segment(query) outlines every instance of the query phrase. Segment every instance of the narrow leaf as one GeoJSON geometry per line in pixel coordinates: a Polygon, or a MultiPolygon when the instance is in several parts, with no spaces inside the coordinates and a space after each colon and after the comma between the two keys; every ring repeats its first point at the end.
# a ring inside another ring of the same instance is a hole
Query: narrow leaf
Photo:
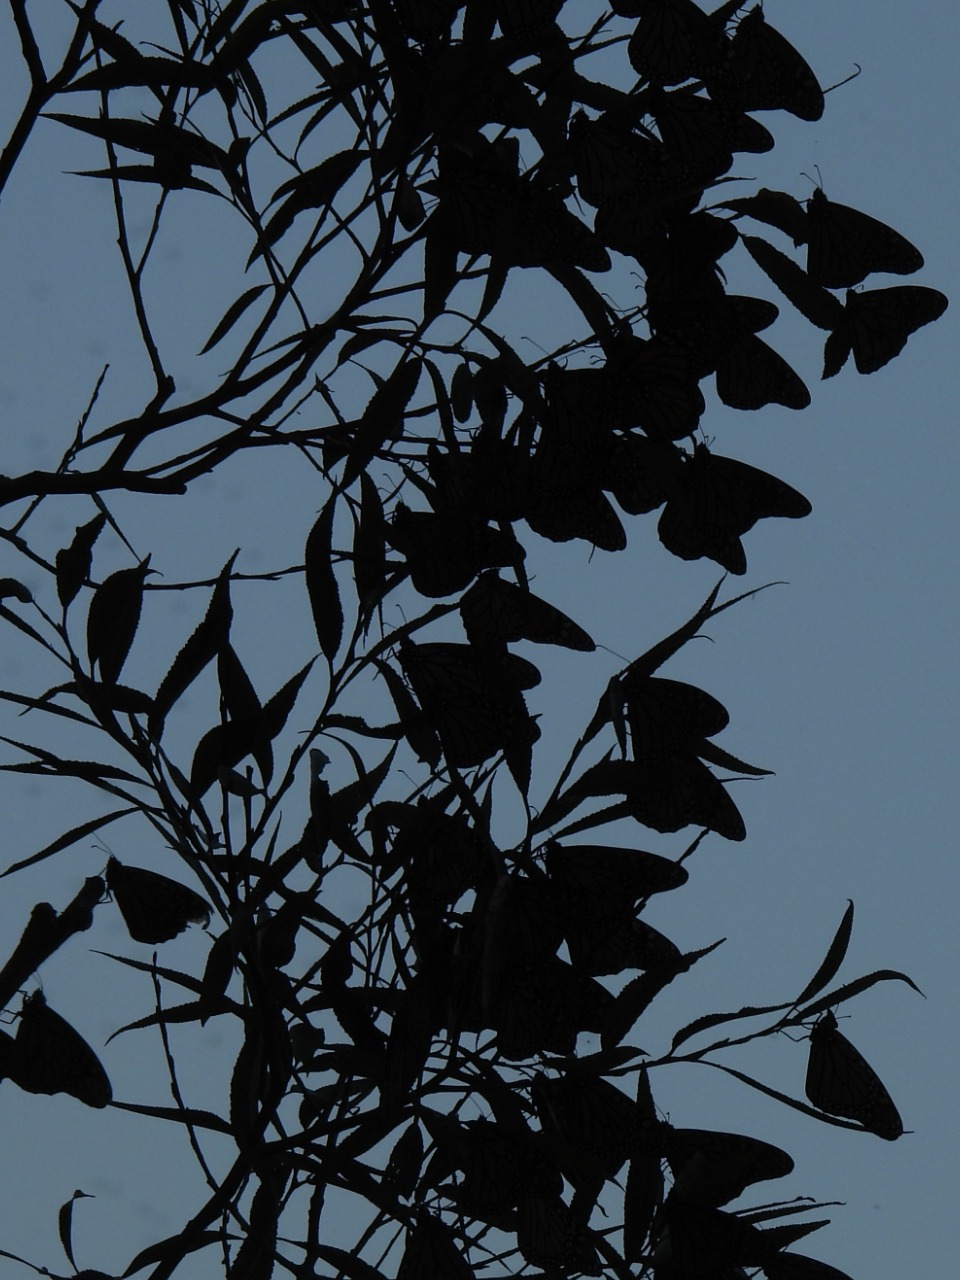
{"type": "Polygon", "coordinates": [[[198,354],[204,355],[221,341],[249,307],[270,286],[266,284],[261,284],[246,290],[227,310],[198,354]]]}
{"type": "Polygon", "coordinates": [[[335,497],[331,497],[321,512],[308,537],[305,552],[305,572],[306,584],[320,647],[327,659],[332,662],[341,643],[343,627],[343,614],[339,591],[333,568],[331,550],[335,497]]]}
{"type": "Polygon", "coordinates": [[[848,900],[848,905],[839,927],[821,964],[815,974],[796,1001],[797,1006],[803,1004],[817,994],[831,981],[838,971],[845,957],[851,937],[854,912],[853,900],[848,900]]]}
{"type": "Polygon", "coordinates": [[[83,584],[89,577],[92,559],[92,549],[106,522],[106,516],[100,512],[94,519],[78,527],[69,546],[57,552],[55,562],[57,593],[61,604],[65,609],[76,596],[83,584]]]}

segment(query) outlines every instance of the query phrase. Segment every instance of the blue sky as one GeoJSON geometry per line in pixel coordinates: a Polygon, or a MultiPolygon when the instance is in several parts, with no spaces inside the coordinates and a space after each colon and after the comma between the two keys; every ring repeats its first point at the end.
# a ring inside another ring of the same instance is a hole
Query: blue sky
{"type": "MultiPolygon", "coordinates": [[[[807,1249],[861,1280],[898,1280],[907,1273],[951,1274],[960,1116],[952,1077],[958,1009],[956,728],[960,715],[956,660],[959,443],[954,418],[958,392],[957,88],[958,10],[945,0],[923,6],[922,19],[894,1],[812,0],[801,6],[769,0],[766,15],[806,56],[826,87],[861,65],[861,76],[828,95],[825,118],[813,125],[772,117],[778,147],[770,157],[742,157],[736,172],[805,199],[819,171],[827,195],[884,219],[921,248],[928,264],[915,281],[942,289],[954,301],[941,321],[916,335],[898,360],[867,379],[850,370],[819,384],[819,336],[784,312],[771,340],[807,380],[815,400],[802,414],[774,407],[746,415],[713,404],[703,423],[718,450],[776,473],[810,497],[814,513],[804,522],[766,522],[747,536],[748,586],[787,581],[724,615],[665,672],[707,688],[732,711],[724,745],[777,775],[734,792],[749,827],[745,845],[707,841],[684,892],[656,903],[648,917],[685,948],[729,939],[644,1019],[640,1043],[662,1053],[675,1027],[702,1012],[793,997],[815,969],[850,897],[858,910],[843,978],[885,967],[906,970],[926,993],[925,1002],[904,986],[881,986],[852,1004],[842,1028],[880,1073],[913,1133],[894,1144],[816,1125],[703,1068],[675,1068],[654,1079],[656,1101],[678,1124],[739,1129],[782,1143],[798,1164],[783,1193],[847,1201],[807,1249]]],[[[144,374],[116,268],[108,188],[61,172],[90,166],[95,152],[50,122],[0,205],[0,384],[5,474],[55,462],[104,362],[111,362],[104,420],[138,407],[144,374]]],[[[68,1098],[30,1098],[3,1084],[8,1192],[0,1209],[0,1245],[65,1270],[53,1247],[55,1209],[78,1186],[99,1196],[76,1211],[81,1266],[119,1266],[134,1249],[176,1226],[190,1205],[181,1143],[152,1124],[132,1131],[125,1116],[89,1112],[68,1098]]],[[[629,551],[610,557],[577,543],[543,550],[535,589],[584,623],[610,652],[546,671],[564,691],[540,707],[558,752],[577,732],[609,675],[693,612],[716,580],[715,565],[679,563],[660,547],[651,517],[631,520],[629,551]]],[[[277,460],[269,488],[249,463],[203,482],[172,518],[159,502],[118,499],[113,508],[141,554],[161,542],[169,579],[214,573],[241,539],[249,568],[264,567],[280,545],[299,547],[321,498],[309,490],[302,468],[277,460]]],[[[226,295],[241,292],[242,237],[207,233],[201,196],[182,196],[150,288],[167,344],[184,363],[206,338],[226,295]]],[[[66,1013],[97,989],[81,1026],[93,1045],[143,1010],[150,993],[78,946],[43,969],[48,1000],[66,1013]]],[[[0,781],[10,862],[97,810],[83,793],[44,788],[11,774],[0,781]]],[[[309,656],[312,639],[302,601],[258,623],[259,594],[245,597],[246,659],[267,693],[309,656]]],[[[86,846],[57,867],[4,882],[0,921],[11,942],[38,897],[62,903],[106,858],[86,846]]],[[[149,689],[195,618],[177,597],[153,613],[153,644],[138,659],[149,689]]],[[[144,1099],[163,1082],[149,1074],[145,1045],[119,1039],[104,1052],[118,1096],[144,1099]]],[[[749,1055],[759,1076],[800,1096],[807,1049],[780,1038],[749,1055]]],[[[515,331],[550,347],[551,301],[528,271],[510,314],[515,331]]],[[[0,125],[6,134],[24,92],[9,15],[0,16],[0,125]]],[[[88,507],[52,503],[35,526],[44,546],[63,546],[88,507]]],[[[0,682],[7,689],[30,677],[27,652],[5,635],[0,682]]],[[[102,911],[90,947],[129,951],[120,923],[102,911]]],[[[212,1027],[194,1065],[195,1088],[222,1048],[212,1027]]],[[[202,964],[202,941],[188,936],[171,945],[178,965],[202,964]]],[[[640,836],[642,846],[676,854],[683,839],[640,836]]],[[[98,563],[101,573],[128,563],[119,544],[98,563]]],[[[760,283],[740,254],[738,288],[760,283]]],[[[117,856],[151,861],[125,836],[117,856]]],[[[23,575],[23,563],[10,557],[0,571],[23,575]]],[[[9,718],[0,732],[17,736],[24,726],[9,718]]]]}

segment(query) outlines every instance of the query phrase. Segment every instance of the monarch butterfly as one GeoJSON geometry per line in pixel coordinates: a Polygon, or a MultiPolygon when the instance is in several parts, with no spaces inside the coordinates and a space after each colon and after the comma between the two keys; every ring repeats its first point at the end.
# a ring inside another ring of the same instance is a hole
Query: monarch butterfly
{"type": "Polygon", "coordinates": [[[814,1106],[829,1114],[857,1121],[865,1129],[887,1140],[895,1140],[904,1133],[901,1117],[889,1094],[876,1073],[859,1052],[839,1031],[835,1015],[829,1011],[819,1019],[810,1032],[810,1051],[805,1084],[805,1095],[814,1106]]]}
{"type": "Polygon", "coordinates": [[[844,311],[842,303],[824,287],[815,283],[799,265],[765,240],[745,235],[740,238],[750,254],[761,268],[808,321],[820,328],[831,331],[843,323],[844,311]]]}
{"type": "Polygon", "coordinates": [[[590,977],[581,974],[557,956],[540,956],[518,964],[506,973],[491,1007],[486,1011],[484,1024],[496,1030],[498,1049],[509,1059],[520,1060],[542,1051],[568,1056],[574,1051],[578,1034],[583,1031],[599,1032],[602,1016],[612,998],[603,986],[590,977]]]}
{"type": "Polygon", "coordinates": [[[721,732],[729,723],[729,712],[716,698],[695,686],[674,680],[635,674],[628,671],[620,680],[618,692],[622,694],[626,705],[633,753],[637,757],[670,753],[678,749],[695,750],[698,743],[721,732]]]}
{"type": "Polygon", "coordinates": [[[779,354],[754,334],[736,334],[726,347],[716,369],[716,388],[720,399],[728,406],[746,410],[755,410],[774,403],[797,410],[807,407],[811,400],[810,392],[803,381],[779,354]]]}
{"type": "Polygon", "coordinates": [[[496,0],[495,6],[500,27],[504,35],[509,38],[521,38],[538,32],[554,20],[562,7],[564,0],[496,0]]]}
{"type": "Polygon", "coordinates": [[[663,545],[672,553],[687,560],[709,557],[733,574],[742,575],[746,570],[746,558],[740,538],[760,519],[771,517],[801,518],[811,513],[811,504],[803,495],[776,477],[733,459],[710,453],[706,446],[698,444],[692,456],[686,457],[681,475],[682,482],[668,499],[658,523],[658,534],[663,545]]]}
{"type": "Polygon", "coordinates": [[[526,552],[513,535],[487,526],[473,513],[462,508],[457,512],[410,511],[402,502],[397,505],[391,524],[385,531],[392,546],[406,558],[414,588],[423,595],[434,599],[452,594],[465,588],[481,570],[492,567],[519,564],[526,552]]]}
{"type": "Polygon", "coordinates": [[[758,1182],[788,1176],[794,1168],[794,1162],[788,1154],[772,1144],[744,1135],[719,1131],[675,1128],[665,1124],[659,1131],[663,1150],[677,1185],[687,1201],[719,1207],[740,1196],[746,1188],[758,1182]]]}
{"type": "Polygon", "coordinates": [[[112,1088],[103,1067],[95,1053],[70,1024],[48,1006],[42,992],[38,990],[24,998],[18,1029],[6,1065],[7,1074],[21,1089],[36,1094],[68,1094],[92,1107],[105,1108],[112,1099],[112,1088]]]}
{"type": "Polygon", "coordinates": [[[587,1238],[584,1227],[560,1196],[529,1195],[520,1202],[517,1226],[517,1243],[521,1254],[527,1262],[543,1268],[546,1273],[565,1275],[572,1271],[590,1275],[601,1275],[601,1268],[594,1248],[587,1238]]]}
{"type": "Polygon", "coordinates": [[[516,1207],[526,1194],[558,1195],[562,1189],[563,1179],[559,1169],[544,1159],[532,1141],[533,1136],[527,1129],[514,1134],[499,1124],[476,1119],[461,1126],[456,1144],[458,1166],[464,1174],[457,1195],[458,1206],[467,1214],[489,1221],[516,1207]]]}
{"type": "Polygon", "coordinates": [[[669,151],[692,169],[706,176],[715,177],[725,173],[731,165],[734,152],[762,153],[773,149],[774,139],[764,126],[738,110],[716,102],[689,89],[677,89],[672,91],[650,94],[650,113],[655,119],[660,136],[669,151]]]}
{"type": "Polygon", "coordinates": [[[743,111],[783,109],[806,121],[820,120],[824,110],[824,94],[812,70],[792,44],[766,22],[762,9],[758,6],[740,20],[729,43],[729,59],[712,74],[704,76],[712,95],[736,104],[743,111]]]}
{"type": "Polygon", "coordinates": [[[461,766],[477,765],[508,745],[528,746],[539,737],[539,729],[527,712],[521,690],[537,683],[540,677],[534,664],[507,652],[497,659],[487,660],[471,645],[440,642],[419,645],[405,639],[400,646],[400,663],[426,715],[433,721],[450,764],[461,766]]]}
{"type": "Polygon", "coordinates": [[[639,1129],[639,1115],[636,1103],[613,1084],[599,1077],[579,1072],[552,1079],[540,1076],[535,1080],[532,1090],[544,1130],[558,1131],[567,1142],[590,1155],[605,1178],[614,1177],[630,1153],[639,1129]]]}
{"type": "Polygon", "coordinates": [[[455,1240],[452,1231],[439,1217],[422,1210],[418,1214],[414,1226],[408,1227],[406,1243],[397,1274],[399,1280],[474,1280],[475,1274],[455,1240]]]}
{"type": "Polygon", "coordinates": [[[725,41],[722,31],[692,0],[646,0],[640,7],[631,3],[613,6],[619,12],[639,8],[640,20],[628,44],[628,54],[631,64],[640,76],[658,85],[672,85],[704,74],[721,56],[725,41]]]}
{"type": "Polygon", "coordinates": [[[911,334],[940,317],[948,305],[948,299],[937,290],[921,286],[896,286],[888,288],[861,292],[847,291],[845,306],[835,329],[825,343],[823,378],[831,377],[842,368],[852,350],[858,371],[863,374],[876,372],[901,352],[911,334]]]}
{"type": "Polygon", "coordinates": [[[609,113],[591,121],[583,111],[577,111],[569,121],[567,150],[576,179],[578,194],[583,201],[595,207],[607,201],[628,195],[647,182],[656,168],[656,143],[644,138],[625,124],[611,118],[609,113]]]}
{"type": "Polygon", "coordinates": [[[107,885],[120,911],[130,935],[136,941],[152,944],[168,941],[186,929],[190,923],[208,924],[211,913],[210,905],[196,892],[175,880],[143,868],[126,866],[112,856],[108,862],[106,872],[107,885]]]}
{"type": "Polygon", "coordinates": [[[663,441],[648,439],[633,433],[628,436],[617,438],[612,442],[609,477],[605,485],[613,494],[623,510],[631,514],[641,514],[655,510],[680,488],[685,480],[683,459],[687,456],[673,446],[663,441]]]}
{"type": "Polygon", "coordinates": [[[481,574],[460,600],[460,614],[469,639],[477,644],[492,641],[504,643],[525,639],[538,643],[553,644],[584,652],[592,652],[597,646],[586,632],[558,609],[536,595],[500,578],[495,572],[481,574]]]}
{"type": "Polygon", "coordinates": [[[811,195],[807,209],[808,235],[807,270],[812,281],[833,288],[844,288],[859,284],[872,272],[912,274],[924,265],[923,255],[906,238],[889,226],[860,211],[827,199],[817,188],[811,195]]]}
{"type": "Polygon", "coordinates": [[[678,752],[673,754],[641,758],[629,763],[630,775],[625,800],[629,812],[638,821],[654,830],[666,833],[679,830],[688,825],[705,827],[733,841],[742,841],[747,835],[742,816],[720,780],[695,756],[678,752]]]}
{"type": "MultiPolygon", "coordinates": [[[[608,410],[612,424],[621,429],[639,428],[653,440],[672,441],[692,435],[698,425],[705,406],[703,395],[691,370],[688,356],[679,344],[656,338],[645,340],[631,336],[610,357],[607,364],[608,410]]],[[[615,479],[621,476],[623,463],[618,437],[612,443],[616,455],[611,464],[611,474],[615,479]]]]}

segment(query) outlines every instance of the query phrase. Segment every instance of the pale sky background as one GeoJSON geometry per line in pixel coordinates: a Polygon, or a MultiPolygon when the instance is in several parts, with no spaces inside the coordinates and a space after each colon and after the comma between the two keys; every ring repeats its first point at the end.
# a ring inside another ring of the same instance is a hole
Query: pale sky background
{"type": "MultiPolygon", "coordinates": [[[[674,1028],[703,1012],[793,998],[815,970],[847,903],[857,903],[853,939],[840,981],[886,966],[908,972],[929,998],[891,983],[849,1004],[841,1028],[879,1072],[912,1132],[894,1144],[806,1120],[707,1068],[679,1067],[656,1073],[653,1096],[677,1125],[736,1129],[781,1143],[798,1162],[791,1179],[759,1188],[753,1201],[803,1195],[846,1202],[828,1227],[797,1246],[863,1280],[954,1274],[960,1111],[955,1083],[960,1003],[958,997],[956,728],[960,715],[956,662],[959,445],[956,422],[960,255],[956,230],[960,13],[950,0],[913,10],[893,0],[768,0],[766,17],[801,49],[826,88],[862,66],[860,77],[829,95],[823,120],[806,125],[778,112],[765,117],[778,142],[770,157],[740,157],[734,171],[805,199],[818,168],[828,195],[888,222],[923,250],[927,267],[910,281],[941,288],[952,300],[944,318],[913,336],[901,358],[868,378],[851,368],[819,384],[820,334],[783,310],[769,338],[807,380],[815,401],[801,414],[774,407],[750,415],[712,405],[702,423],[720,451],[774,472],[809,496],[815,511],[806,521],[766,521],[745,538],[750,571],[732,589],[788,582],[725,614],[664,673],[703,686],[731,709],[723,746],[777,775],[734,789],[749,832],[742,846],[711,837],[693,860],[689,885],[653,904],[647,917],[686,950],[729,939],[645,1015],[637,1039],[652,1055],[664,1052],[674,1028]]],[[[104,361],[112,364],[101,425],[142,402],[144,381],[116,263],[108,186],[62,173],[101,165],[94,144],[47,123],[0,205],[0,404],[4,427],[3,473],[56,464],[104,361]]],[[[192,1166],[179,1133],[111,1111],[96,1114],[68,1097],[36,1098],[0,1085],[5,1141],[0,1246],[66,1273],[56,1240],[56,1209],[78,1186],[98,1197],[76,1206],[77,1264],[119,1271],[137,1249],[178,1228],[195,1205],[192,1166]]],[[[628,518],[629,551],[610,557],[573,542],[556,551],[529,537],[537,590],[580,620],[611,653],[544,662],[545,683],[530,699],[558,761],[612,673],[693,613],[719,575],[712,562],[682,563],[657,541],[654,517],[628,518]]],[[[309,489],[303,468],[273,457],[270,488],[247,461],[204,483],[175,512],[139,498],[111,503],[141,555],[152,548],[168,579],[214,575],[239,540],[250,571],[298,554],[323,493],[309,489]]],[[[238,275],[249,244],[211,236],[205,198],[185,192],[175,202],[150,294],[175,363],[201,347],[223,304],[250,284],[238,275]]],[[[146,958],[106,906],[94,928],[43,969],[46,997],[99,1048],[118,1025],[150,1010],[153,995],[87,947],[146,958]]],[[[80,791],[0,774],[6,865],[102,808],[80,791]]],[[[309,656],[313,642],[302,600],[258,620],[265,594],[236,592],[244,654],[262,695],[270,694],[309,656]]],[[[106,858],[85,842],[61,860],[0,884],[0,928],[9,952],[34,901],[47,896],[60,908],[106,858]]],[[[101,1052],[119,1099],[167,1103],[163,1080],[150,1069],[156,1038],[124,1036],[101,1052]]],[[[154,686],[203,607],[167,597],[136,652],[143,688],[154,686]]],[[[756,1045],[732,1063],[801,1098],[807,1047],[782,1038],[756,1045]]],[[[5,138],[25,91],[12,21],[0,15],[0,127],[5,138]]],[[[549,302],[534,272],[523,272],[524,302],[515,301],[514,330],[550,347],[549,302]]],[[[205,1061],[222,1068],[221,1029],[210,1026],[191,1073],[194,1105],[221,1106],[222,1093],[205,1061]]],[[[35,528],[45,546],[63,546],[90,507],[66,501],[49,506],[35,528]]],[[[0,686],[32,682],[25,650],[4,631],[0,686]]],[[[197,971],[206,947],[195,930],[163,949],[161,961],[197,971]]],[[[103,833],[119,858],[156,865],[157,852],[118,826],[103,833]]],[[[742,252],[724,261],[739,292],[762,287],[742,252]]],[[[0,574],[18,574],[50,602],[51,585],[2,552],[0,574]]],[[[676,855],[687,841],[632,830],[637,845],[676,855]]],[[[115,542],[105,543],[99,573],[130,563],[115,542]]],[[[25,736],[30,723],[0,712],[0,734],[25,736]]],[[[212,1256],[183,1275],[218,1275],[212,1256]]],[[[78,95],[53,109],[93,112],[78,95]]],[[[214,703],[192,703],[206,728],[214,703]]],[[[187,394],[210,372],[180,379],[187,394]]],[[[619,843],[613,827],[596,838],[619,843]]]]}

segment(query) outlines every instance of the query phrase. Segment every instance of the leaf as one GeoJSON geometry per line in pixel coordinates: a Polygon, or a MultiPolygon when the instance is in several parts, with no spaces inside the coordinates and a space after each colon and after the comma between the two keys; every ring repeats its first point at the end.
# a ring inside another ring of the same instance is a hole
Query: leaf
{"type": "Polygon", "coordinates": [[[200,351],[200,355],[205,354],[220,342],[243,314],[262,293],[271,286],[265,284],[261,284],[246,290],[227,310],[200,351]]]}
{"type": "Polygon", "coordinates": [[[116,683],[137,631],[141,613],[145,577],[149,571],[149,554],[140,565],[111,574],[96,590],[90,604],[87,623],[87,648],[91,666],[99,665],[101,678],[107,683],[116,683]]]}
{"type": "Polygon", "coordinates": [[[263,239],[251,255],[248,266],[279,240],[291,226],[297,214],[310,209],[326,208],[331,204],[342,187],[352,176],[369,153],[361,148],[339,152],[329,156],[316,167],[298,175],[281,185],[274,194],[274,201],[286,195],[285,201],[264,227],[263,239]]]}
{"type": "Polygon", "coordinates": [[[343,614],[339,591],[334,572],[331,553],[332,533],[336,499],[334,494],[327,502],[308,536],[305,552],[305,573],[306,585],[320,647],[326,658],[332,663],[341,643],[343,628],[343,614]]]}
{"type": "MultiPolygon", "coordinates": [[[[174,1108],[114,1101],[113,1108],[153,1118],[166,1120],[194,1127],[207,1129],[232,1136],[232,1131],[226,1120],[211,1112],[202,1109],[190,1108],[174,1108]]],[[[218,1232],[217,1239],[222,1238],[218,1232]]]]}
{"type": "Polygon", "coordinates": [[[77,1189],[71,1198],[61,1206],[58,1215],[58,1228],[61,1243],[68,1260],[75,1270],[77,1269],[72,1246],[72,1220],[74,1203],[79,1198],[92,1198],[89,1194],[77,1189]]]}
{"type": "Polygon", "coordinates": [[[83,584],[89,577],[92,560],[92,549],[106,522],[106,515],[100,513],[89,522],[77,527],[73,539],[68,547],[58,551],[55,560],[56,581],[58,597],[65,610],[78,593],[83,584]]]}
{"type": "Polygon", "coordinates": [[[91,820],[71,829],[36,853],[13,864],[0,873],[0,878],[26,868],[58,853],[99,830],[116,820],[140,810],[131,807],[127,807],[91,820]]]}
{"type": "Polygon", "coordinates": [[[387,441],[399,438],[402,434],[406,409],[418,386],[423,362],[416,358],[402,360],[385,380],[380,383],[365,408],[357,426],[344,471],[343,485],[351,484],[366,468],[387,441]]]}
{"type": "Polygon", "coordinates": [[[22,603],[28,604],[32,602],[33,598],[29,590],[20,582],[16,579],[11,577],[0,578],[0,600],[13,596],[22,603]]]}
{"type": "Polygon", "coordinates": [[[801,1005],[818,993],[831,981],[838,971],[845,957],[851,937],[854,911],[853,900],[848,900],[848,905],[841,922],[824,959],[815,974],[796,1001],[796,1005],[801,1005]]]}
{"type": "Polygon", "coordinates": [[[835,989],[801,1011],[795,1021],[802,1022],[817,1014],[836,1007],[843,1002],[882,982],[891,981],[901,981],[909,985],[912,989],[925,998],[924,993],[907,975],[898,971],[882,969],[835,989]]]}
{"type": "Polygon", "coordinates": [[[123,1280],[148,1266],[159,1263],[163,1266],[165,1274],[171,1274],[174,1268],[187,1254],[213,1244],[222,1244],[223,1234],[220,1230],[210,1230],[193,1233],[186,1231],[177,1233],[149,1246],[136,1255],[123,1274],[123,1280]]]}
{"type": "Polygon", "coordinates": [[[778,1012],[794,1007],[793,1003],[787,1002],[772,1006],[746,1006],[734,1012],[704,1015],[687,1024],[675,1033],[671,1046],[671,1053],[675,1051],[681,1044],[703,1031],[719,1025],[744,1018],[750,1018],[778,1012]]]}
{"type": "Polygon", "coordinates": [[[166,716],[183,693],[228,641],[233,614],[229,596],[230,573],[236,556],[235,552],[223,569],[214,588],[206,615],[179,652],[157,691],[153,710],[148,723],[148,731],[155,740],[160,738],[166,716]]]}
{"type": "Polygon", "coordinates": [[[301,688],[315,661],[311,659],[296,673],[264,704],[262,712],[262,722],[264,731],[269,741],[273,741],[282,731],[295,704],[301,688]]]}

